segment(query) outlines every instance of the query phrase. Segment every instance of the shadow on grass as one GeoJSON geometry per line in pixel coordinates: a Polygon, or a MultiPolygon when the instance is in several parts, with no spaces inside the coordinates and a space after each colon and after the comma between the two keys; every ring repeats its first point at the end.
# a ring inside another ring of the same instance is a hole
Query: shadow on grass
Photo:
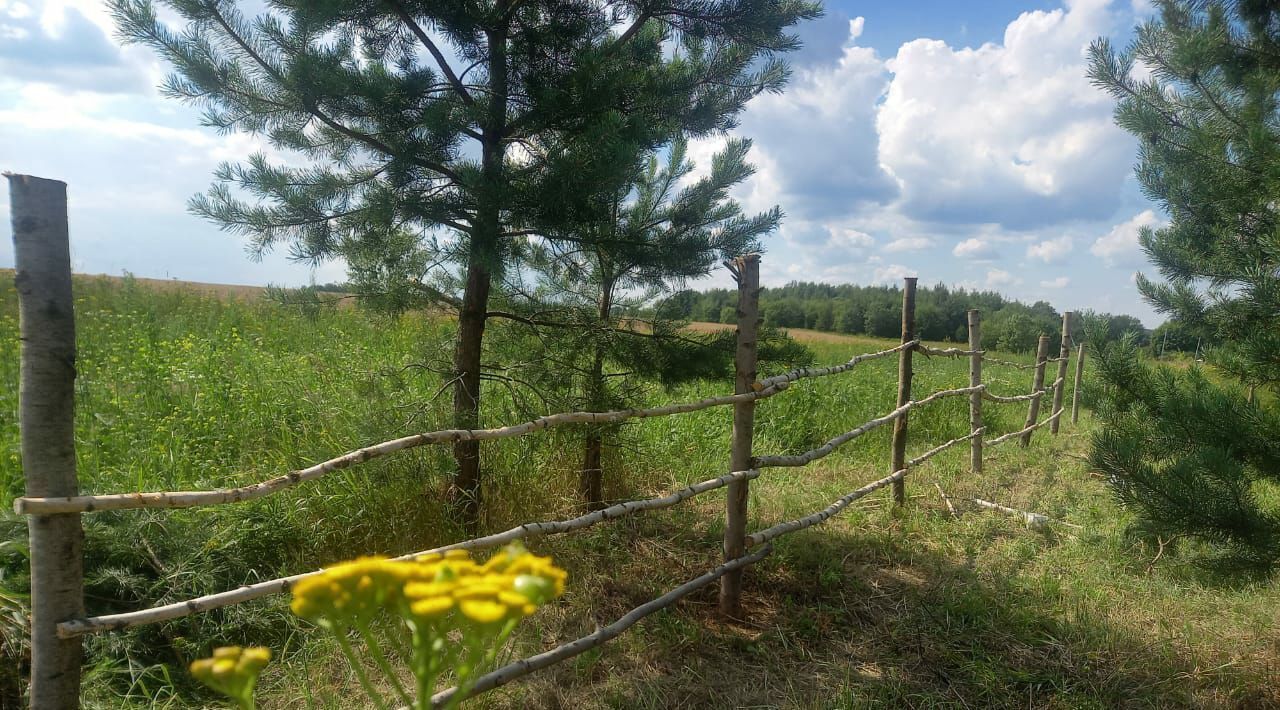
{"type": "MultiPolygon", "coordinates": [[[[1262,679],[1228,667],[1205,671],[1210,664],[1168,638],[1116,626],[1101,609],[1057,589],[1055,581],[987,573],[906,540],[899,529],[846,532],[829,528],[804,532],[782,541],[772,556],[747,572],[745,605],[751,617],[743,624],[724,624],[715,613],[716,587],[700,590],[675,609],[653,615],[612,643],[479,701],[484,707],[663,708],[745,707],[762,708],[956,707],[961,708],[1280,707],[1280,689],[1262,679]]],[[[640,522],[622,534],[631,550],[613,559],[631,559],[615,578],[582,593],[589,612],[571,614],[541,630],[540,643],[522,649],[530,652],[592,630],[584,615],[603,625],[640,603],[714,565],[715,531],[705,530],[701,540],[676,554],[662,524],[640,522]]]]}

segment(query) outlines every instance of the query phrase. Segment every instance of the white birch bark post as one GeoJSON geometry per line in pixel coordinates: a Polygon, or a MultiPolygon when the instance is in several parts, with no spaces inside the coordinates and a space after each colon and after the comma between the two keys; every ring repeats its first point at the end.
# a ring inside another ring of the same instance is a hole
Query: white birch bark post
{"type": "MultiPolygon", "coordinates": [[[[1032,394],[1040,393],[1030,400],[1027,419],[1024,428],[1029,427],[1036,424],[1041,401],[1043,398],[1044,378],[1049,345],[1049,337],[1045,335],[1040,335],[1038,342],[1035,369],[1033,379],[1032,394]]],[[[1020,437],[1020,445],[1025,448],[1030,444],[1033,431],[1028,431],[1020,437]]]]}
{"type": "MultiPolygon", "coordinates": [[[[1057,414],[1062,411],[1064,400],[1066,379],[1071,351],[1071,328],[1073,313],[1068,311],[1063,313],[1060,348],[1057,375],[1055,381],[1059,383],[1054,392],[1051,414],[1057,414]]],[[[1061,419],[1060,415],[1050,423],[1050,432],[1054,435],[1058,435],[1061,419]]]]}
{"type": "MultiPolygon", "coordinates": [[[[78,493],[74,435],[75,330],[68,237],[66,183],[24,175],[6,174],[10,192],[12,230],[15,249],[15,281],[19,299],[21,350],[19,413],[22,463],[26,496],[73,496],[78,493]]],[[[83,536],[79,512],[29,516],[31,587],[31,660],[30,707],[38,710],[78,708],[82,647],[79,639],[58,639],[57,623],[84,615],[82,558],[83,536]]]]}
{"type": "Polygon", "coordinates": [[[1073,425],[1078,423],[1079,414],[1080,392],[1084,367],[1085,350],[1085,346],[1082,342],[1078,347],[1073,387],[1072,408],[1072,413],[1071,420],[1073,425]]]}
{"type": "MultiPolygon", "coordinates": [[[[759,254],[748,254],[734,260],[738,287],[738,321],[735,360],[735,394],[752,392],[756,384],[757,366],[757,335],[759,323],[759,254]]],[[[728,562],[743,556],[746,549],[746,530],[748,507],[748,480],[733,481],[728,487],[726,507],[726,524],[723,543],[724,560],[728,562]]],[[[731,453],[729,468],[731,472],[751,469],[755,401],[746,401],[734,405],[731,453]]],[[[742,618],[741,598],[742,570],[738,568],[726,573],[720,580],[719,608],[722,615],[732,618],[742,618]]]]}
{"type": "MultiPolygon", "coordinates": [[[[980,386],[982,382],[981,321],[981,312],[977,308],[967,311],[970,356],[970,387],[980,386]]],[[[982,412],[983,392],[975,392],[970,397],[970,432],[983,428],[983,416],[982,412]]],[[[982,474],[983,440],[981,436],[976,436],[971,439],[971,473],[982,474]]]]}
{"type": "MultiPolygon", "coordinates": [[[[917,277],[905,277],[904,282],[901,329],[901,343],[907,343],[915,340],[915,302],[917,277]]],[[[905,413],[894,422],[892,444],[891,473],[902,470],[905,466],[905,457],[908,429],[908,414],[905,413]]],[[[899,352],[899,364],[897,406],[902,408],[911,398],[912,366],[912,348],[905,348],[899,352]]],[[[892,498],[894,507],[903,505],[905,501],[905,481],[901,477],[892,483],[892,498]]]]}

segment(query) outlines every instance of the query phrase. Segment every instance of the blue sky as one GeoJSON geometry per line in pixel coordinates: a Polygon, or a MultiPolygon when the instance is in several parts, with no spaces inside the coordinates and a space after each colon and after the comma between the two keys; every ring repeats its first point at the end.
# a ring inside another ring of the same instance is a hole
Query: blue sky
{"type": "MultiPolygon", "coordinates": [[[[1047,300],[1061,310],[1089,308],[1139,315],[1149,327],[1159,322],[1132,286],[1135,271],[1148,269],[1136,244],[1139,226],[1159,224],[1162,216],[1140,193],[1131,173],[1137,144],[1111,123],[1111,101],[1084,79],[1084,49],[1095,36],[1123,39],[1150,10],[1142,0],[876,2],[841,0],[828,3],[826,16],[800,28],[806,47],[793,57],[794,79],[784,94],[759,97],[747,108],[739,133],[752,139],[756,176],[735,194],[750,211],[780,205],[788,215],[782,230],[768,241],[761,274],[769,286],[796,280],[890,284],[916,274],[924,282],[991,288],[1024,300],[1047,300]]],[[[214,166],[264,148],[253,136],[219,134],[199,126],[197,111],[157,94],[166,69],[144,48],[119,46],[100,2],[68,1],[0,0],[0,168],[68,181],[74,266],[78,271],[245,284],[296,284],[342,280],[342,264],[327,264],[314,271],[276,254],[252,262],[238,239],[185,212],[186,199],[208,187],[214,166]]],[[[707,163],[722,139],[712,138],[691,145],[691,155],[707,163]]],[[[0,266],[12,266],[11,239],[0,241],[0,266]]],[[[727,276],[719,273],[700,285],[727,285],[727,276]]],[[[0,200],[0,219],[8,226],[8,198],[0,200]]]]}

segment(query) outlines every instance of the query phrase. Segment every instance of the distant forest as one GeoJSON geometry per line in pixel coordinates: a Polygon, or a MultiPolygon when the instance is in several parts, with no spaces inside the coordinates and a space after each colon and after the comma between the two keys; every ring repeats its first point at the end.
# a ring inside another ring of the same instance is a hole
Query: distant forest
{"type": "MultiPolygon", "coordinates": [[[[1033,351],[1041,333],[1052,337],[1051,352],[1058,351],[1062,315],[1044,300],[1028,305],[989,291],[973,291],[941,285],[917,289],[916,320],[920,335],[926,340],[964,343],[968,341],[966,311],[974,307],[982,310],[982,347],[1014,352],[1033,351]]],[[[782,287],[762,290],[761,305],[765,325],[892,338],[900,336],[902,291],[897,287],[792,282],[782,287]]],[[[697,321],[734,323],[737,292],[725,288],[699,292],[683,290],[662,304],[666,315],[697,321]]],[[[1084,311],[1083,320],[1105,320],[1109,339],[1117,339],[1130,332],[1144,346],[1152,341],[1152,335],[1136,317],[1084,311]]],[[[1184,339],[1170,338],[1169,350],[1184,349],[1184,339]]]]}

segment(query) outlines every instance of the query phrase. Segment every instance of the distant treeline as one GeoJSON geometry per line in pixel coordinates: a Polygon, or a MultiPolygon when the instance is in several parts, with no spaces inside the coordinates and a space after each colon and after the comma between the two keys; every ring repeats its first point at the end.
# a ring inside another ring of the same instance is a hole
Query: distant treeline
{"type": "MultiPolygon", "coordinates": [[[[989,291],[973,291],[941,285],[917,289],[916,322],[920,336],[928,341],[968,342],[966,310],[976,308],[982,311],[982,347],[1014,352],[1033,351],[1041,333],[1052,337],[1051,352],[1057,352],[1062,315],[1044,300],[1028,305],[989,291]]],[[[766,325],[891,338],[900,337],[902,292],[899,287],[846,285],[794,282],[782,287],[762,290],[761,307],[766,325]]],[[[734,323],[737,292],[725,288],[699,292],[685,291],[672,296],[663,306],[671,315],[697,321],[734,323]]],[[[1109,334],[1116,339],[1130,332],[1145,345],[1151,336],[1136,317],[1085,312],[1086,319],[1106,319],[1109,334]]]]}

